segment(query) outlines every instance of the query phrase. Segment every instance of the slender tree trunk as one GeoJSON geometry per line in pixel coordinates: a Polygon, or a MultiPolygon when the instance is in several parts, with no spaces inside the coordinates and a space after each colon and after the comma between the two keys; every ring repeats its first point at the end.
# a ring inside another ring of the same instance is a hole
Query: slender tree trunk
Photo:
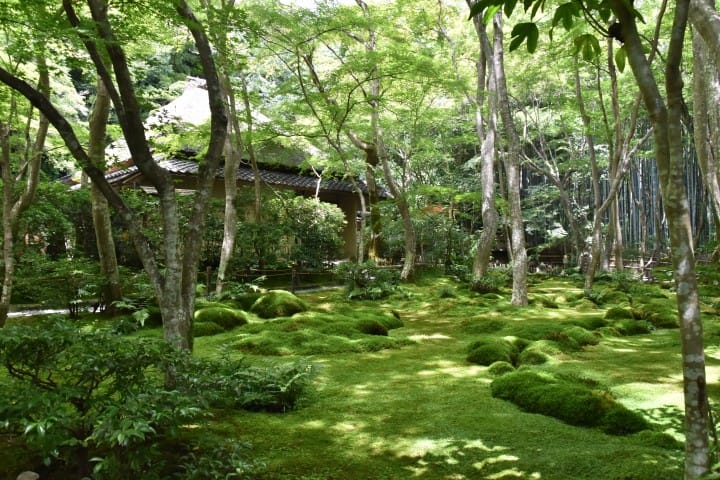
{"type": "MultiPolygon", "coordinates": [[[[102,300],[105,304],[105,313],[110,316],[114,315],[116,311],[114,303],[122,298],[122,291],[113,235],[109,205],[107,201],[98,188],[92,183],[91,191],[92,215],[101,273],[105,278],[106,283],[102,289],[102,300]]],[[[105,143],[106,129],[110,106],[110,98],[103,82],[98,79],[96,87],[96,99],[89,121],[89,134],[88,155],[95,166],[101,170],[105,170],[105,143]]]]}
{"type": "MultiPolygon", "coordinates": [[[[24,170],[24,185],[22,193],[16,197],[15,189],[19,179],[14,178],[11,159],[12,154],[10,142],[12,114],[8,116],[8,124],[0,123],[0,167],[2,179],[2,257],[0,266],[2,271],[2,288],[0,292],[0,328],[5,326],[12,298],[15,270],[15,239],[18,229],[18,223],[21,215],[33,202],[37,189],[43,151],[50,123],[47,117],[41,114],[33,144],[29,151],[29,156],[25,159],[25,165],[19,169],[20,173],[24,170]]],[[[50,85],[49,74],[44,53],[40,53],[38,57],[38,67],[39,79],[37,93],[46,100],[50,93],[50,85]]],[[[26,133],[27,142],[29,138],[29,129],[26,133]]],[[[33,116],[31,107],[28,117],[33,116]]],[[[14,95],[11,103],[15,104],[14,95]]],[[[28,119],[28,130],[31,123],[28,119]]]]}
{"type": "Polygon", "coordinates": [[[484,23],[480,18],[475,17],[473,21],[478,39],[478,56],[476,78],[475,117],[475,128],[477,139],[481,146],[481,158],[482,218],[483,222],[482,231],[477,246],[476,254],[473,260],[473,281],[478,280],[486,274],[488,269],[492,251],[495,244],[499,220],[495,202],[495,172],[496,150],[495,139],[498,134],[497,129],[497,102],[495,94],[496,87],[492,62],[488,62],[488,58],[492,59],[492,51],[484,23]],[[488,103],[487,128],[485,128],[482,112],[486,88],[489,90],[488,103]],[[486,78],[490,82],[489,89],[486,85],[486,78]],[[490,75],[485,76],[488,70],[490,75]]]}
{"type": "Polygon", "coordinates": [[[497,100],[508,145],[508,149],[503,159],[507,180],[510,223],[511,227],[511,249],[512,257],[513,289],[511,301],[513,305],[523,306],[528,304],[527,277],[527,254],[525,246],[524,224],[522,219],[520,186],[520,161],[521,151],[519,139],[514,124],[510,107],[504,70],[502,19],[502,12],[498,12],[493,18],[494,30],[494,42],[493,69],[497,94],[497,100]]]}
{"type": "Polygon", "coordinates": [[[665,74],[667,105],[663,99],[643,50],[643,46],[636,28],[635,19],[623,0],[612,0],[612,8],[621,24],[629,63],[642,93],[644,102],[654,126],[655,151],[659,174],[665,211],[669,228],[675,282],[677,287],[678,316],[680,321],[685,405],[685,480],[699,479],[710,471],[708,410],[702,324],[700,314],[689,208],[685,184],[682,136],[682,76],[680,70],[683,44],[689,7],[689,0],[677,0],[666,63],[665,74]]]}

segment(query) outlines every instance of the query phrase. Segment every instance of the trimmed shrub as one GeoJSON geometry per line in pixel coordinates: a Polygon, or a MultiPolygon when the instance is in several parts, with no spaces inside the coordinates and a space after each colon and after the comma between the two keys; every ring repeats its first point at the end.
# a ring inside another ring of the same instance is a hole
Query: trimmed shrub
{"type": "Polygon", "coordinates": [[[618,307],[613,307],[608,309],[604,317],[605,320],[632,319],[634,318],[633,312],[630,308],[618,307]]]}
{"type": "Polygon", "coordinates": [[[224,332],[224,328],[214,322],[195,322],[193,326],[193,337],[197,337],[210,336],[218,334],[224,332]]]}
{"type": "Polygon", "coordinates": [[[515,371],[515,367],[511,364],[507,362],[503,361],[497,361],[493,363],[488,367],[488,373],[496,377],[503,375],[510,372],[515,371]]]}
{"type": "Polygon", "coordinates": [[[370,319],[363,319],[356,322],[355,327],[361,332],[366,334],[373,335],[388,336],[388,329],[380,322],[376,320],[370,319]]]}
{"type": "Polygon", "coordinates": [[[467,347],[468,354],[466,358],[468,362],[488,366],[498,361],[503,361],[514,365],[517,358],[518,350],[516,346],[504,339],[498,338],[485,338],[473,342],[467,347]]]}
{"type": "Polygon", "coordinates": [[[196,311],[194,315],[195,321],[199,323],[209,322],[217,324],[225,330],[230,330],[236,327],[244,325],[248,323],[247,315],[244,311],[233,309],[226,307],[208,307],[196,311]]]}
{"type": "Polygon", "coordinates": [[[307,311],[308,307],[306,303],[292,293],[282,290],[271,290],[264,294],[254,302],[250,310],[251,312],[256,314],[260,317],[266,319],[284,316],[291,316],[294,314],[307,311]]]}

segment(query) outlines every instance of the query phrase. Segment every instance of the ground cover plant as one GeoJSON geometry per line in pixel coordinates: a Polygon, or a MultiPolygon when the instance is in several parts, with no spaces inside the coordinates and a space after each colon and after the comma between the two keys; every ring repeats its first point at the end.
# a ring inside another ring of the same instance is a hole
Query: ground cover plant
{"type": "MultiPolygon", "coordinates": [[[[682,479],[682,390],[679,366],[680,342],[677,329],[658,325],[642,332],[619,329],[616,321],[650,322],[637,315],[618,320],[605,318],[611,308],[635,309],[650,302],[660,311],[673,306],[673,292],[655,287],[628,289],[613,281],[601,282],[602,298],[623,289],[621,304],[596,302],[581,290],[581,283],[571,278],[543,278],[532,284],[531,295],[546,299],[524,309],[510,305],[508,290],[482,294],[446,277],[421,278],[380,300],[349,300],[343,290],[317,292],[300,295],[308,310],[267,320],[247,311],[248,324],[196,339],[196,358],[218,360],[229,385],[253,382],[255,369],[278,362],[275,392],[292,392],[295,380],[311,387],[288,407],[239,410],[223,403],[203,411],[212,415],[190,428],[180,428],[181,439],[197,448],[166,451],[166,461],[205,461],[192,478],[218,478],[216,451],[234,459],[246,478],[268,479],[405,478],[436,479],[671,479],[682,479]],[[473,347],[498,344],[502,359],[472,363],[468,357],[473,347]]],[[[704,300],[709,378],[716,378],[720,368],[720,327],[713,313],[718,299],[709,295],[704,300]]],[[[0,465],[13,465],[1,478],[8,478],[29,466],[14,459],[22,449],[15,437],[3,437],[4,447],[0,465]]],[[[158,328],[145,327],[127,338],[160,337],[158,328]]],[[[197,390],[214,390],[210,381],[194,383],[197,390]]],[[[713,383],[709,387],[711,402],[720,393],[713,383]]]]}

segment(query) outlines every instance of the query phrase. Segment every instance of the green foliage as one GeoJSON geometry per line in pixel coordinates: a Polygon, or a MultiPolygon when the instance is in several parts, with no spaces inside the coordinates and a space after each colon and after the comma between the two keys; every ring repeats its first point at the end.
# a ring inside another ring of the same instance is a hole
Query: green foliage
{"type": "Polygon", "coordinates": [[[198,360],[189,359],[188,367],[184,368],[178,377],[178,388],[188,394],[202,397],[214,407],[281,412],[295,409],[306,394],[316,373],[316,366],[305,360],[282,363],[270,363],[266,365],[251,365],[242,359],[236,360],[224,358],[218,361],[198,360]]]}
{"type": "Polygon", "coordinates": [[[561,351],[557,346],[555,342],[546,340],[538,340],[527,346],[520,354],[517,362],[521,365],[539,365],[547,363],[552,357],[559,355],[561,351]]]}
{"type": "Polygon", "coordinates": [[[75,464],[82,470],[90,469],[83,461],[91,455],[100,458],[95,467],[96,478],[106,478],[106,469],[112,464],[115,474],[133,477],[140,472],[149,471],[158,458],[156,449],[162,436],[173,436],[177,426],[201,417],[202,413],[196,401],[164,389],[158,369],[177,361],[177,353],[165,342],[148,339],[129,340],[106,331],[79,330],[76,326],[63,320],[50,319],[36,325],[8,326],[0,332],[0,359],[7,369],[10,378],[3,382],[0,416],[5,420],[4,428],[9,432],[22,433],[28,444],[48,461],[58,459],[75,464]]]}
{"type": "Polygon", "coordinates": [[[292,293],[282,290],[270,290],[259,297],[253,304],[250,310],[261,318],[267,319],[285,316],[291,316],[294,314],[306,311],[308,307],[306,303],[292,293]]]}
{"type": "Polygon", "coordinates": [[[511,282],[511,271],[507,268],[493,268],[488,270],[484,276],[478,279],[474,279],[471,283],[469,290],[480,293],[498,293],[511,282]]]}
{"type": "Polygon", "coordinates": [[[351,299],[376,299],[385,298],[395,291],[399,280],[399,272],[394,269],[383,268],[379,267],[372,261],[361,263],[345,262],[338,265],[335,270],[335,274],[345,285],[347,297],[351,299]]]}
{"type": "Polygon", "coordinates": [[[549,374],[541,374],[528,370],[519,370],[496,378],[491,385],[491,392],[494,397],[510,401],[526,411],[551,416],[573,425],[593,427],[599,426],[609,433],[619,435],[634,433],[648,428],[648,424],[642,417],[627,410],[606,392],[594,389],[583,383],[564,378],[555,377],[549,374]]]}
{"type": "Polygon", "coordinates": [[[247,315],[244,311],[230,308],[225,306],[209,306],[198,310],[194,314],[194,320],[199,323],[209,322],[217,325],[221,327],[225,330],[230,330],[234,328],[248,323],[247,315]]]}
{"type": "Polygon", "coordinates": [[[656,328],[649,322],[644,320],[622,319],[612,323],[610,326],[614,329],[621,335],[640,335],[652,332],[656,328]]]}

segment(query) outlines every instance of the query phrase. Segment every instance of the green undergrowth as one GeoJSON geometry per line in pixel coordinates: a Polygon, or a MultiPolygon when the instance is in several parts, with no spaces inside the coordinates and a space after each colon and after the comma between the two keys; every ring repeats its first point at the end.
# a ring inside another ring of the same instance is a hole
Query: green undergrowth
{"type": "MultiPolygon", "coordinates": [[[[649,332],[629,335],[617,322],[652,322],[645,310],[673,311],[673,292],[655,287],[623,290],[616,281],[601,281],[597,289],[622,291],[614,304],[606,291],[597,304],[576,279],[544,277],[532,282],[530,307],[511,306],[509,286],[500,284],[497,292],[478,293],[451,279],[423,277],[417,284],[404,284],[388,296],[377,300],[347,300],[344,290],[299,294],[307,310],[265,319],[250,311],[261,295],[248,299],[233,298],[222,306],[246,311],[248,323],[195,341],[196,358],[244,358],[250,366],[309,357],[314,370],[311,392],[294,410],[285,413],[213,409],[208,419],[182,429],[183,443],[200,447],[167,452],[166,461],[180,463],[188,455],[207,459],[204,465],[239,458],[247,465],[245,477],[263,480],[324,480],[343,478],[458,480],[482,479],[675,480],[682,479],[682,392],[678,330],[653,324],[649,332]],[[500,359],[469,363],[470,345],[496,351],[500,359]],[[630,317],[611,320],[604,317],[613,306],[631,311],[630,317]],[[224,444],[227,440],[248,446],[238,450],[224,444]],[[493,397],[504,381],[506,393],[493,397]],[[586,413],[593,406],[596,417],[586,413]]],[[[707,317],[706,330],[709,339],[708,376],[720,374],[720,329],[714,317],[707,317]]],[[[26,465],[16,461],[17,448],[0,451],[0,465],[12,464],[14,471],[0,478],[14,478],[26,465]]],[[[133,336],[160,336],[160,328],[145,328],[133,336]]],[[[709,384],[710,395],[720,395],[719,387],[709,384]]],[[[708,298],[704,308],[711,309],[714,298],[708,298]]]]}

